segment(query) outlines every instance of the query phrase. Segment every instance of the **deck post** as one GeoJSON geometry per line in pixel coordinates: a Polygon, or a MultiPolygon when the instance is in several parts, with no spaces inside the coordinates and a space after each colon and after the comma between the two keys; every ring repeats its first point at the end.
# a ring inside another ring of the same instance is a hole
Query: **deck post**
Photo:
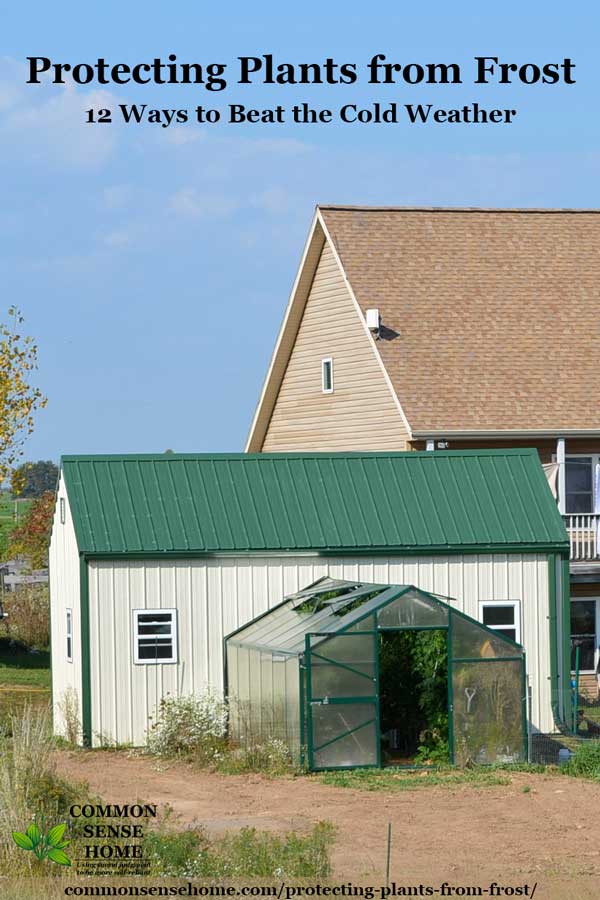
{"type": "Polygon", "coordinates": [[[558,465],[558,506],[561,515],[566,515],[566,478],[565,455],[565,438],[559,437],[557,441],[556,457],[558,465]]]}

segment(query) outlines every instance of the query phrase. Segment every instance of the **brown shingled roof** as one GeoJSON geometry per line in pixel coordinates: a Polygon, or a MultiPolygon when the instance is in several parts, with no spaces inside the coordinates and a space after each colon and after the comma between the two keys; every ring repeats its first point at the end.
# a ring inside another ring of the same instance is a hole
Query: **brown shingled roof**
{"type": "Polygon", "coordinates": [[[600,210],[417,209],[320,206],[320,211],[361,309],[379,308],[384,326],[378,348],[413,432],[600,429],[600,210]]]}

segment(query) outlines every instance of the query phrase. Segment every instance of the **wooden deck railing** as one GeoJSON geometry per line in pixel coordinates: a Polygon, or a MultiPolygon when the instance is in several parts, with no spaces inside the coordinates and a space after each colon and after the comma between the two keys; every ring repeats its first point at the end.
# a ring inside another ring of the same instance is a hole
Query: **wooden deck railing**
{"type": "Polygon", "coordinates": [[[599,538],[600,526],[600,514],[571,514],[564,516],[565,522],[570,538],[571,549],[569,558],[573,561],[600,561],[600,542],[599,538]]]}

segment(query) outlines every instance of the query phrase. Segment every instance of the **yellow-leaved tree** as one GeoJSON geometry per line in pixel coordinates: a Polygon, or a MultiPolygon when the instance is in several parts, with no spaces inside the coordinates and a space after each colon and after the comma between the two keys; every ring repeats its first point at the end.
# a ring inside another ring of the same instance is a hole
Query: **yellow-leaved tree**
{"type": "Polygon", "coordinates": [[[33,338],[22,334],[21,329],[24,320],[19,310],[13,306],[8,309],[8,322],[0,324],[0,484],[4,483],[11,470],[22,455],[22,446],[27,437],[32,433],[36,411],[46,405],[46,399],[40,390],[31,384],[32,373],[37,369],[38,348],[33,338]]]}

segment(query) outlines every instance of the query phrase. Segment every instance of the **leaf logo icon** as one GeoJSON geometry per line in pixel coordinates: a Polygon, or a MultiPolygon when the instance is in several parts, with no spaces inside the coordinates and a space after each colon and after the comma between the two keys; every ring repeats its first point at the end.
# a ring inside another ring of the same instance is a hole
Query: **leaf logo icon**
{"type": "Polygon", "coordinates": [[[27,829],[25,833],[17,831],[12,832],[12,836],[15,843],[21,849],[33,852],[38,859],[42,860],[47,858],[60,865],[71,866],[71,861],[63,849],[70,844],[69,840],[63,840],[67,824],[62,823],[53,827],[44,835],[36,824],[32,823],[27,829]]]}

